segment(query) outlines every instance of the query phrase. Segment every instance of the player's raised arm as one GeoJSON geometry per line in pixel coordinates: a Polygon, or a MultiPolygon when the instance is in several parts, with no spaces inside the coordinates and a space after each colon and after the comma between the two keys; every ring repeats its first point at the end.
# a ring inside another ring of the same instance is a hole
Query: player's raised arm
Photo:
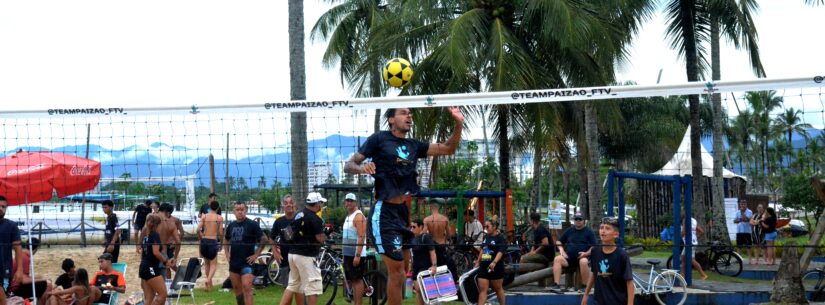
{"type": "Polygon", "coordinates": [[[442,143],[433,143],[429,145],[427,152],[427,156],[433,156],[452,155],[457,149],[459,145],[463,128],[464,117],[459,108],[454,106],[452,107],[448,107],[448,109],[455,121],[455,126],[452,134],[446,142],[442,143]]]}
{"type": "Polygon", "coordinates": [[[373,162],[369,162],[362,164],[366,157],[360,153],[356,152],[346,163],[344,168],[344,172],[350,174],[375,174],[375,165],[373,162]]]}

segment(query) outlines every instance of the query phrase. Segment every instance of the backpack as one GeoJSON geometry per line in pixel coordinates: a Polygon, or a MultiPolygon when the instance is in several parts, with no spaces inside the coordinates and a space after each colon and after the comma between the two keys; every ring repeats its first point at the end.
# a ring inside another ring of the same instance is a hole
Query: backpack
{"type": "Polygon", "coordinates": [[[281,229],[280,236],[281,242],[291,243],[296,241],[298,236],[303,236],[303,223],[304,225],[303,216],[303,212],[299,212],[291,222],[285,228],[281,229]]]}

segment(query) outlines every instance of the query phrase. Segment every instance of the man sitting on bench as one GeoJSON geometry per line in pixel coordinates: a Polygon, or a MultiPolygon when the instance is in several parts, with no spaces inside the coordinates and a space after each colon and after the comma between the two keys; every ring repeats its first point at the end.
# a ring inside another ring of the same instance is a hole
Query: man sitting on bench
{"type": "MultiPolygon", "coordinates": [[[[562,272],[562,268],[567,267],[574,268],[578,267],[581,278],[583,283],[587,283],[590,275],[589,266],[589,258],[591,249],[596,243],[595,234],[585,224],[585,219],[581,213],[574,214],[574,226],[567,229],[559,239],[555,242],[555,246],[559,249],[559,255],[555,257],[553,267],[554,283],[549,289],[556,293],[560,293],[561,289],[559,285],[562,272]]],[[[573,283],[566,283],[568,288],[573,287],[575,288],[573,283]]]]}

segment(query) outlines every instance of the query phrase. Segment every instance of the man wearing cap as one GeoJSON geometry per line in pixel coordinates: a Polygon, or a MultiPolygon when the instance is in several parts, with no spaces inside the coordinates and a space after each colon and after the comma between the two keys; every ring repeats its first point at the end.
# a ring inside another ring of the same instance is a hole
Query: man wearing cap
{"type": "Polygon", "coordinates": [[[258,223],[246,217],[247,207],[244,202],[239,201],[234,204],[233,212],[235,216],[235,221],[230,222],[225,231],[225,241],[230,241],[224,244],[226,258],[229,263],[230,280],[236,297],[236,301],[238,305],[250,305],[254,304],[254,298],[252,288],[252,282],[254,278],[252,264],[262,252],[268,242],[267,238],[263,233],[258,223]]]}
{"type": "Polygon", "coordinates": [[[120,249],[120,237],[121,231],[118,227],[118,219],[116,215],[113,211],[114,203],[110,200],[105,200],[102,204],[103,211],[106,215],[106,222],[104,234],[104,253],[109,253],[112,257],[112,262],[118,262],[118,260],[120,249]]]}
{"type": "Polygon", "coordinates": [[[105,253],[98,257],[100,271],[97,272],[90,280],[90,285],[98,287],[103,292],[99,300],[94,303],[103,303],[108,304],[110,298],[113,293],[125,293],[126,289],[126,285],[124,275],[118,271],[114,270],[112,267],[113,259],[112,255],[108,253],[105,253]]]}
{"type": "Polygon", "coordinates": [[[319,267],[315,264],[315,259],[319,253],[321,246],[325,241],[326,237],[323,231],[323,222],[316,214],[321,208],[322,203],[327,201],[318,192],[310,192],[307,197],[304,210],[296,215],[292,225],[297,229],[295,238],[290,248],[288,259],[290,268],[288,284],[279,305],[288,305],[295,294],[302,293],[306,296],[306,305],[316,305],[318,295],[322,294],[322,277],[319,267]]]}
{"type": "Polygon", "coordinates": [[[347,279],[351,284],[353,297],[353,304],[358,305],[362,305],[362,300],[364,288],[363,276],[364,274],[364,266],[362,262],[362,258],[366,257],[366,220],[363,214],[359,209],[356,195],[353,193],[347,193],[344,202],[348,214],[344,221],[343,228],[342,251],[345,272],[347,279]]]}
{"type": "MultiPolygon", "coordinates": [[[[595,233],[585,225],[585,219],[581,213],[574,214],[574,226],[567,229],[555,243],[556,248],[559,250],[559,255],[555,256],[553,267],[554,283],[549,290],[558,293],[562,292],[559,286],[562,270],[562,268],[570,266],[578,266],[580,275],[583,283],[587,283],[590,275],[589,266],[589,258],[592,247],[596,245],[595,233]]],[[[567,283],[567,287],[573,287],[572,283],[567,283]]]]}
{"type": "Polygon", "coordinates": [[[453,155],[458,148],[465,118],[458,107],[448,107],[447,110],[455,121],[452,134],[445,143],[425,143],[421,141],[407,138],[412,126],[412,111],[408,108],[389,108],[384,115],[391,130],[377,132],[370,136],[345,165],[344,172],[351,174],[370,174],[375,180],[375,205],[371,210],[371,233],[375,240],[377,252],[382,254],[384,263],[387,268],[388,284],[387,304],[392,305],[400,305],[402,300],[401,292],[404,285],[406,266],[409,266],[410,256],[409,244],[414,234],[409,230],[410,220],[408,207],[405,203],[410,196],[417,194],[420,190],[417,180],[417,160],[431,156],[453,155]]]}

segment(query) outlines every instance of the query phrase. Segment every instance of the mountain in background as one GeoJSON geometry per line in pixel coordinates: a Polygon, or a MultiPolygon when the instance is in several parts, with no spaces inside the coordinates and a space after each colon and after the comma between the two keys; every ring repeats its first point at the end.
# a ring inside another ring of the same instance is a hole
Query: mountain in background
{"type": "MultiPolygon", "coordinates": [[[[120,150],[112,150],[96,144],[89,144],[89,159],[101,161],[101,176],[105,178],[118,177],[128,172],[132,177],[167,177],[197,175],[196,185],[209,185],[209,169],[208,158],[210,151],[194,148],[157,142],[149,145],[150,147],[130,146],[120,150]]],[[[232,154],[235,158],[229,159],[229,176],[236,178],[243,177],[249,187],[256,187],[261,176],[265,177],[267,185],[272,185],[273,181],[279,181],[283,185],[289,184],[291,179],[290,160],[289,150],[285,147],[267,148],[230,148],[232,154]]],[[[308,155],[308,164],[329,164],[333,175],[340,178],[342,161],[348,159],[357,149],[359,141],[365,141],[365,137],[333,135],[325,138],[308,141],[309,154],[308,155]]],[[[46,151],[59,152],[83,157],[86,153],[86,145],[73,145],[51,149],[43,147],[20,147],[7,151],[3,155],[10,155],[21,149],[25,151],[46,151]]],[[[226,174],[226,150],[212,151],[215,159],[215,173],[217,181],[224,181],[226,174]]]]}

